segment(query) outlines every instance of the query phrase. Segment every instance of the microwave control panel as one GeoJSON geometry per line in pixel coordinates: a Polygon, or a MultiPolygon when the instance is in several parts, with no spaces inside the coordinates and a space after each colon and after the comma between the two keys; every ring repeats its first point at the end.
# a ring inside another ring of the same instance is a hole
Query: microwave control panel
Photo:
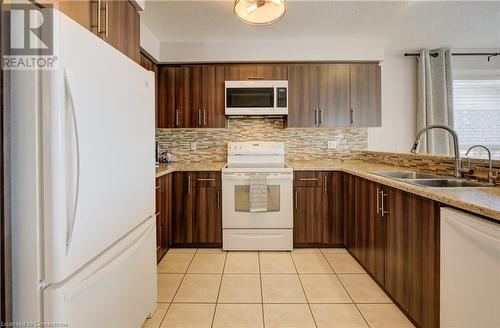
{"type": "Polygon", "coordinates": [[[286,108],[287,106],[287,88],[283,87],[278,87],[277,89],[276,87],[277,93],[277,107],[280,108],[286,108]]]}

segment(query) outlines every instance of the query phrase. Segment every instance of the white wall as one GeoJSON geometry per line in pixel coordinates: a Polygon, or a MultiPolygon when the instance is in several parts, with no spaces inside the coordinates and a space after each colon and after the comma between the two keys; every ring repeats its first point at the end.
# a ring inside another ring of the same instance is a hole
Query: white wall
{"type": "Polygon", "coordinates": [[[140,25],[140,46],[145,50],[158,61],[159,61],[160,57],[160,42],[147,27],[141,22],[140,25]]]}

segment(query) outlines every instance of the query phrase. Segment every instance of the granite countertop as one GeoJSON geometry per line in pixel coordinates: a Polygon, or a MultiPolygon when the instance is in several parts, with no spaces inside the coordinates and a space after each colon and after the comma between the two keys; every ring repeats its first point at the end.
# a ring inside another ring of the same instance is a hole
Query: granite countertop
{"type": "Polygon", "coordinates": [[[317,160],[313,161],[307,161],[287,162],[294,170],[341,171],[374,181],[388,186],[431,199],[442,203],[448,205],[475,213],[500,221],[500,187],[478,187],[442,188],[437,188],[418,186],[401,181],[376,175],[369,172],[378,171],[414,171],[414,169],[385,164],[375,163],[357,160],[317,160]]]}
{"type": "Polygon", "coordinates": [[[226,164],[226,162],[177,162],[172,164],[160,163],[156,168],[156,176],[157,178],[166,174],[176,171],[221,171],[226,164]]]}
{"type": "MultiPolygon", "coordinates": [[[[401,190],[431,199],[442,203],[448,205],[475,213],[500,221],[500,187],[488,187],[440,188],[424,187],[411,184],[393,179],[380,176],[370,173],[374,171],[413,171],[414,169],[385,164],[375,163],[358,160],[313,160],[309,161],[290,161],[286,163],[297,171],[302,171],[306,170],[315,171],[340,171],[348,173],[364,178],[401,190]]],[[[180,162],[172,164],[161,164],[156,169],[156,178],[175,171],[220,171],[225,166],[226,162],[198,162],[194,163],[180,162]]]]}

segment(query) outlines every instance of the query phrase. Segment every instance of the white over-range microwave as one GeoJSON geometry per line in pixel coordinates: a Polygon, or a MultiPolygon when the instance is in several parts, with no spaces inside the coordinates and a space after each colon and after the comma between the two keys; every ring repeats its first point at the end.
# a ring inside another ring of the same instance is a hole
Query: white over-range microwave
{"type": "Polygon", "coordinates": [[[245,81],[225,81],[225,115],[288,115],[288,81],[282,80],[277,81],[261,80],[249,80],[245,81]]]}

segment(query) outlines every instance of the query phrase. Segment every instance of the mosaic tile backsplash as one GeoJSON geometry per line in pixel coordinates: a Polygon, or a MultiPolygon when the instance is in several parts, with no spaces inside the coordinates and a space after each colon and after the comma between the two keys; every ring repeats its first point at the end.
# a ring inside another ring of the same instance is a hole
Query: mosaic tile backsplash
{"type": "Polygon", "coordinates": [[[289,128],[283,129],[283,119],[279,118],[259,117],[250,117],[248,118],[229,118],[227,129],[156,129],[156,139],[159,143],[162,151],[168,149],[172,155],[174,161],[200,162],[205,161],[209,162],[226,161],[227,155],[227,143],[238,141],[276,141],[285,143],[286,160],[342,159],[356,158],[362,151],[367,149],[367,128],[289,128]],[[327,149],[328,141],[337,141],[338,145],[336,149],[327,149]],[[196,142],[197,150],[191,151],[191,142],[196,142]]]}

